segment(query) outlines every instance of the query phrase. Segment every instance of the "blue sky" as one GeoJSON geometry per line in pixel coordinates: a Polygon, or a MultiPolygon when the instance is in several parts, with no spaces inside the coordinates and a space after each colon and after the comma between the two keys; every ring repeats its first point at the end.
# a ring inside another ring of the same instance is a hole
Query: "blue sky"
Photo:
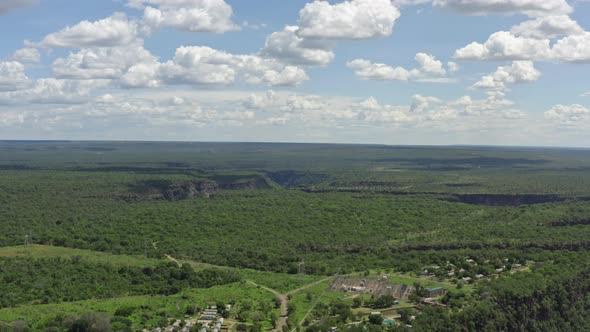
{"type": "Polygon", "coordinates": [[[458,144],[575,146],[590,147],[590,1],[545,0],[350,0],[346,1],[212,0],[3,0],[0,6],[0,139],[66,139],[325,142],[404,144],[458,144]]]}

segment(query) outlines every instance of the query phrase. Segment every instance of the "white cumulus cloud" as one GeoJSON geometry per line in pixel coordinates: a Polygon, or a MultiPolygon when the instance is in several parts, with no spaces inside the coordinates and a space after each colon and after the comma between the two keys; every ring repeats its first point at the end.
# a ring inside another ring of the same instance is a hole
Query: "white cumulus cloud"
{"type": "Polygon", "coordinates": [[[581,127],[588,127],[588,120],[590,120],[590,109],[578,104],[566,105],[558,104],[550,109],[544,113],[545,118],[555,122],[561,126],[574,128],[581,127]]]}
{"type": "Polygon", "coordinates": [[[567,14],[572,12],[572,7],[568,4],[566,0],[433,0],[434,7],[447,8],[463,14],[472,15],[505,14],[525,14],[531,16],[541,16],[563,14],[567,14]]]}
{"type": "Polygon", "coordinates": [[[492,34],[486,42],[482,44],[475,42],[468,45],[460,49],[455,52],[455,58],[462,60],[542,60],[551,58],[551,54],[550,43],[548,39],[542,39],[518,37],[507,31],[501,31],[492,34]]]}
{"type": "Polygon", "coordinates": [[[402,67],[395,67],[380,63],[374,63],[368,60],[362,59],[356,59],[347,63],[348,67],[355,70],[355,74],[360,78],[366,80],[397,80],[406,81],[412,77],[417,75],[417,71],[413,73],[402,67]]]}
{"type": "Polygon", "coordinates": [[[0,91],[10,91],[19,89],[28,82],[28,78],[25,72],[25,67],[22,63],[15,61],[7,61],[5,62],[0,62],[0,91]]]}
{"type": "Polygon", "coordinates": [[[419,70],[425,73],[433,74],[442,75],[446,74],[446,70],[443,67],[443,62],[439,61],[432,55],[424,53],[419,53],[415,55],[415,60],[420,64],[419,70]]]}
{"type": "Polygon", "coordinates": [[[55,76],[59,78],[82,79],[117,79],[124,75],[130,67],[144,63],[154,63],[158,59],[144,49],[141,42],[135,42],[127,45],[114,47],[104,48],[97,47],[82,49],[76,53],[71,53],[65,58],[59,58],[55,60],[52,66],[55,76]]]}
{"type": "Polygon", "coordinates": [[[568,36],[557,41],[552,50],[553,58],[558,61],[577,63],[590,63],[590,32],[584,32],[584,34],[568,36]]]}
{"type": "Polygon", "coordinates": [[[23,48],[18,50],[12,55],[12,59],[19,62],[26,63],[36,63],[40,62],[41,58],[41,56],[39,52],[36,48],[23,48]]]}
{"type": "Polygon", "coordinates": [[[240,28],[232,22],[233,8],[223,0],[130,0],[128,4],[131,8],[144,9],[143,23],[150,31],[164,27],[169,27],[183,31],[202,33],[222,33],[240,28]]]}
{"type": "Polygon", "coordinates": [[[511,32],[501,31],[491,35],[487,41],[482,44],[475,42],[468,45],[456,51],[454,57],[461,60],[483,61],[496,60],[516,60],[549,61],[579,63],[585,63],[590,62],[590,32],[567,36],[557,40],[552,46],[549,39],[540,39],[514,36],[511,32]]]}
{"type": "Polygon", "coordinates": [[[573,20],[567,15],[557,15],[555,16],[551,16],[541,17],[526,21],[512,28],[511,33],[517,37],[521,37],[541,39],[551,39],[563,36],[578,35],[585,33],[583,29],[577,22],[573,20]]]}
{"type": "Polygon", "coordinates": [[[97,47],[111,47],[125,45],[131,43],[137,38],[138,28],[137,23],[128,19],[126,15],[121,13],[116,13],[110,17],[100,20],[92,22],[88,21],[83,21],[73,26],[69,26],[57,32],[49,34],[40,43],[33,43],[32,46],[51,48],[74,48],[97,47]]]}
{"type": "Polygon", "coordinates": [[[275,58],[292,64],[301,65],[314,65],[321,66],[326,65],[332,61],[335,56],[332,50],[333,43],[327,42],[314,42],[313,40],[305,39],[298,35],[299,27],[295,26],[286,26],[283,31],[275,32],[268,36],[266,40],[265,45],[261,53],[264,56],[275,58]]]}
{"type": "Polygon", "coordinates": [[[326,1],[316,1],[306,4],[300,12],[299,19],[300,30],[299,35],[306,38],[325,39],[363,39],[388,36],[392,34],[394,24],[400,15],[399,9],[394,6],[390,0],[350,0],[339,3],[333,5],[326,1]]]}
{"type": "Polygon", "coordinates": [[[84,103],[88,101],[91,95],[96,89],[104,87],[110,82],[107,80],[64,80],[52,78],[42,78],[30,82],[27,86],[17,90],[0,93],[0,104],[20,105],[37,104],[69,104],[84,103]]]}
{"type": "Polygon", "coordinates": [[[440,103],[443,101],[435,97],[419,95],[418,93],[418,95],[414,95],[412,98],[412,103],[409,109],[413,112],[422,112],[430,107],[430,105],[434,103],[435,104],[440,103]]]}
{"type": "MultiPolygon", "coordinates": [[[[356,76],[364,80],[398,80],[403,81],[414,80],[423,82],[442,83],[448,83],[453,81],[441,76],[445,75],[447,72],[442,62],[438,60],[432,55],[424,53],[419,53],[414,57],[419,67],[412,69],[408,69],[401,67],[396,67],[381,63],[376,63],[363,59],[356,59],[348,62],[347,66],[355,71],[356,76]]],[[[458,66],[454,63],[450,63],[449,71],[454,71],[458,70],[458,66]]]]}
{"type": "Polygon", "coordinates": [[[541,74],[534,66],[534,63],[530,61],[514,61],[511,66],[501,66],[493,73],[482,77],[481,80],[475,83],[473,87],[480,88],[498,90],[507,90],[507,84],[537,81],[541,74]]]}
{"type": "Polygon", "coordinates": [[[268,59],[255,55],[233,54],[203,46],[195,46],[177,48],[174,59],[163,63],[156,62],[139,64],[130,68],[127,74],[123,76],[123,82],[129,86],[138,87],[153,87],[161,85],[189,84],[193,85],[227,85],[237,82],[242,82],[250,84],[266,84],[272,86],[281,86],[298,85],[309,78],[304,70],[298,67],[285,65],[275,59],[268,59]]]}

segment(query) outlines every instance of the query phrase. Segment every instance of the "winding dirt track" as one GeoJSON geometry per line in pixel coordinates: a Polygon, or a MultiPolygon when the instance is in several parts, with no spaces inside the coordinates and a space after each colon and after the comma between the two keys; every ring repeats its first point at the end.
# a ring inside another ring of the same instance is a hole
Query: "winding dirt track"
{"type": "Polygon", "coordinates": [[[275,331],[282,331],[287,326],[288,312],[288,299],[289,295],[292,295],[319,284],[333,279],[335,277],[329,277],[322,279],[295,289],[283,294],[277,291],[266,286],[260,285],[252,281],[246,281],[255,286],[259,287],[272,293],[280,300],[281,316],[279,320],[280,322],[275,329],[275,331]]]}
{"type": "Polygon", "coordinates": [[[280,322],[275,329],[275,331],[282,331],[284,326],[287,326],[287,316],[288,310],[287,312],[288,295],[286,294],[282,294],[275,290],[265,286],[261,285],[258,284],[252,281],[246,281],[249,283],[255,286],[259,287],[272,293],[280,300],[280,303],[281,315],[279,320],[280,322]]]}
{"type": "Polygon", "coordinates": [[[180,267],[183,265],[177,260],[171,256],[169,255],[165,255],[166,258],[174,262],[180,267]]]}
{"type": "MultiPolygon", "coordinates": [[[[280,301],[281,316],[279,320],[280,322],[275,329],[275,331],[282,331],[287,326],[288,312],[288,299],[289,295],[292,295],[314,286],[333,279],[336,277],[330,276],[316,281],[293,290],[287,292],[283,294],[273,289],[263,285],[260,285],[250,280],[245,281],[250,284],[261,288],[265,290],[274,294],[280,301]]],[[[169,255],[165,255],[166,258],[174,262],[180,266],[182,265],[178,260],[173,257],[169,255]]],[[[197,265],[197,263],[193,261],[186,261],[192,265],[197,265]]]]}

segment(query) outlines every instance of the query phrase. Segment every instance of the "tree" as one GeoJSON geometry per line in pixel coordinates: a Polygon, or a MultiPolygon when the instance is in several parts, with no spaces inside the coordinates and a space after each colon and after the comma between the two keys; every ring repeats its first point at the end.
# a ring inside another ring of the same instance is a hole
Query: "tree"
{"type": "Polygon", "coordinates": [[[287,313],[290,317],[291,316],[295,313],[296,309],[296,308],[295,304],[294,304],[290,302],[291,303],[288,303],[287,309],[287,313]]]}
{"type": "Polygon", "coordinates": [[[251,327],[250,331],[254,332],[258,332],[262,331],[262,323],[261,325],[260,321],[255,321],[251,327]]]}
{"type": "Polygon", "coordinates": [[[374,325],[382,325],[384,320],[382,316],[383,315],[370,315],[369,318],[369,322],[374,325]]]}
{"type": "Polygon", "coordinates": [[[387,295],[383,295],[376,299],[372,301],[371,306],[371,307],[376,308],[386,308],[394,305],[394,304],[396,300],[392,295],[386,294],[387,295]]]}
{"type": "Polygon", "coordinates": [[[409,309],[402,309],[397,312],[400,314],[400,321],[404,322],[406,324],[410,324],[411,317],[411,313],[409,309]]]}
{"type": "Polygon", "coordinates": [[[362,299],[360,297],[356,297],[353,299],[353,303],[352,308],[359,308],[362,304],[362,299]]]}
{"type": "Polygon", "coordinates": [[[415,303],[420,303],[421,299],[421,297],[415,292],[414,292],[410,294],[408,298],[409,300],[415,303]]]}
{"type": "Polygon", "coordinates": [[[136,309],[132,307],[121,307],[116,310],[114,314],[115,316],[126,317],[130,316],[134,311],[136,309]]]}
{"type": "Polygon", "coordinates": [[[85,313],[76,320],[73,323],[70,329],[71,332],[112,332],[111,320],[106,314],[102,313],[85,313]]]}
{"type": "Polygon", "coordinates": [[[415,292],[416,295],[420,297],[424,297],[425,291],[424,287],[421,283],[417,282],[414,282],[415,292]]]}

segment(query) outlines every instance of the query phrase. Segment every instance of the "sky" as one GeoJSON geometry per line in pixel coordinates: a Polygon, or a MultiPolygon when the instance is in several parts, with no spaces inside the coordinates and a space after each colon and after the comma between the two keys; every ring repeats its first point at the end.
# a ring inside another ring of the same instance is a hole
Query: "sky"
{"type": "Polygon", "coordinates": [[[489,145],[590,147],[590,0],[349,0],[345,1],[271,0],[0,0],[0,139],[79,140],[220,141],[356,143],[404,145],[489,145]]]}

